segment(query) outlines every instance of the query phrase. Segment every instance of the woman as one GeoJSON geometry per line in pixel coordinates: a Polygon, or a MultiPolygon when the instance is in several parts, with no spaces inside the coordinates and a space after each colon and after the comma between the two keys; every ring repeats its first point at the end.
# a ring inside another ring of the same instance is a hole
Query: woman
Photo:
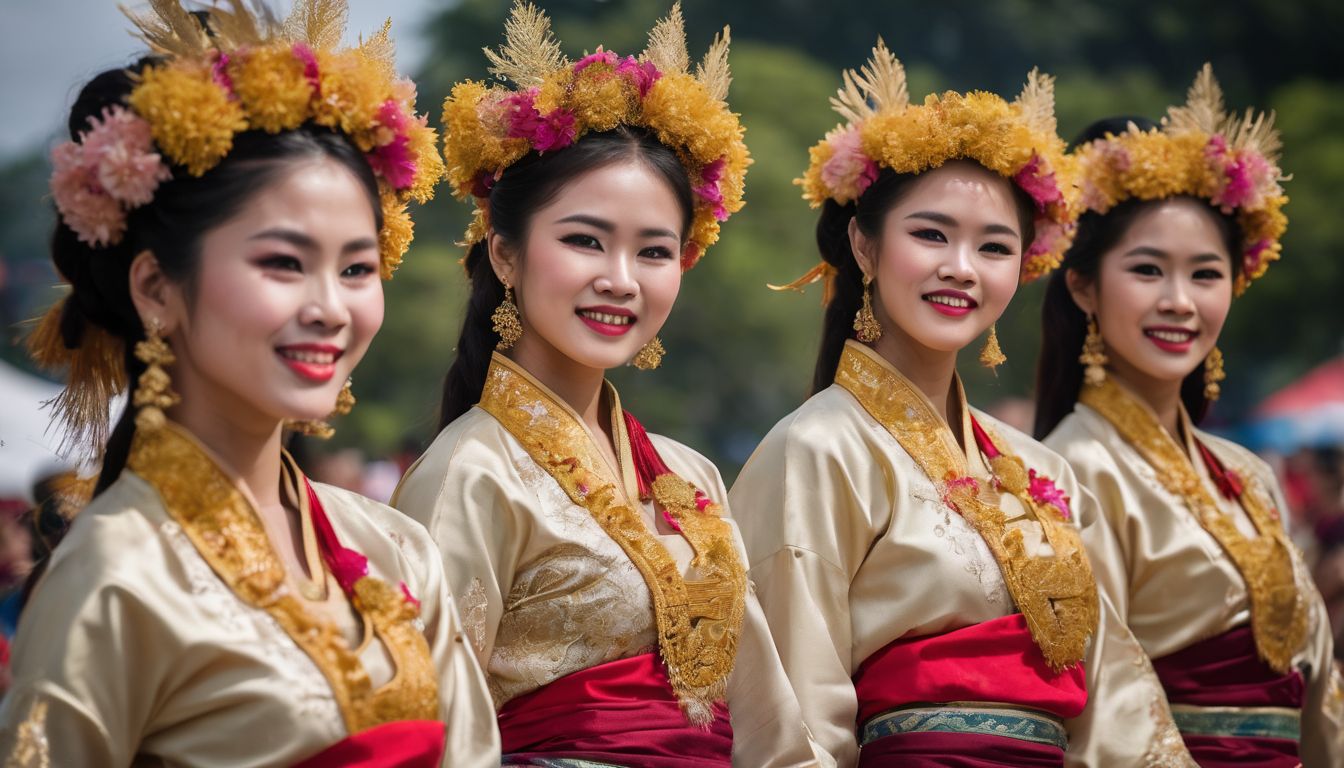
{"type": "Polygon", "coordinates": [[[1094,553],[1094,562],[1107,560],[1116,607],[1155,664],[1185,742],[1201,765],[1339,765],[1344,758],[1340,743],[1344,701],[1332,660],[1332,643],[1323,605],[1279,516],[1287,508],[1271,469],[1247,450],[1194,427],[1217,396],[1224,369],[1216,343],[1233,298],[1277,259],[1284,225],[1276,135],[1264,116],[1242,120],[1225,112],[1220,91],[1207,65],[1190,90],[1188,104],[1171,109],[1161,129],[1148,121],[1103,120],[1085,133],[1077,150],[1087,211],[1061,271],[1051,278],[1044,307],[1036,433],[1063,455],[1100,502],[1115,554],[1094,553]]]}
{"type": "Polygon", "coordinates": [[[957,352],[989,329],[984,362],[1003,362],[992,327],[1022,280],[1050,270],[1062,230],[1070,224],[1062,141],[1055,134],[1052,79],[1032,73],[1023,94],[1012,104],[985,92],[931,96],[920,106],[909,105],[902,66],[880,41],[863,72],[848,71],[836,105],[847,121],[812,149],[812,163],[802,181],[806,199],[823,209],[816,232],[823,263],[794,287],[828,275],[828,300],[812,398],[774,427],[747,463],[729,497],[739,513],[761,602],[812,734],[843,765],[1105,765],[1180,764],[1186,760],[1143,656],[1095,585],[1078,527],[1093,523],[1092,501],[1057,455],[967,404],[955,367],[957,352]]]}
{"type": "Polygon", "coordinates": [[[740,539],[722,504],[727,494],[715,466],[688,448],[644,431],[603,377],[607,369],[629,362],[655,368],[663,353],[657,337],[680,288],[681,276],[717,237],[718,223],[739,208],[747,158],[739,124],[724,102],[728,81],[726,36],[712,47],[697,76],[689,75],[679,8],[652,30],[649,49],[638,59],[601,50],[572,64],[560,56],[544,15],[521,3],[515,8],[493,70],[520,90],[469,83],[456,85],[445,107],[446,152],[458,194],[476,197],[478,218],[467,236],[471,296],[443,398],[441,434],[405,476],[392,504],[426,525],[442,551],[449,580],[458,588],[468,636],[484,667],[497,709],[506,764],[663,766],[792,765],[812,762],[812,751],[759,609],[749,590],[740,539]]]}
{"type": "Polygon", "coordinates": [[[52,189],[59,216],[51,252],[71,291],[44,319],[31,342],[39,362],[67,365],[71,379],[57,409],[74,430],[102,447],[110,396],[130,382],[132,400],[107,439],[94,497],[77,517],[23,611],[14,651],[15,680],[0,715],[5,751],[26,765],[498,765],[498,742],[480,669],[460,641],[460,624],[432,543],[420,528],[394,511],[343,490],[309,482],[281,447],[283,424],[320,432],[324,414],[349,410],[348,378],[383,321],[381,274],[389,277],[410,240],[405,202],[428,199],[442,168],[433,133],[414,117],[413,87],[395,76],[385,32],[360,49],[335,50],[344,23],[321,17],[332,5],[301,2],[287,26],[242,13],[189,15],[176,4],[155,4],[157,15],[134,20],[154,52],[130,70],[103,72],[82,90],[69,116],[72,140],[55,148],[52,189]]]}

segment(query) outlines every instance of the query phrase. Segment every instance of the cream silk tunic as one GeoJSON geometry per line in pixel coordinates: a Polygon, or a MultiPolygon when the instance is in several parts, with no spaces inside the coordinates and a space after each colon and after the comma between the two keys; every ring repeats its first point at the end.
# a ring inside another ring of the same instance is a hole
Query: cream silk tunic
{"type": "MultiPolygon", "coordinates": [[[[624,551],[492,415],[476,406],[447,426],[403,479],[391,503],[427,527],[440,549],[449,581],[456,591],[468,638],[485,668],[496,708],[571,673],[657,649],[654,611],[648,585],[624,551]]],[[[756,597],[749,595],[734,666],[726,688],[733,734],[734,766],[783,766],[816,764],[798,706],[782,669],[756,597]]],[[[706,458],[667,438],[649,435],[655,449],[673,471],[722,505],[728,497],[717,469],[706,458]]],[[[615,389],[607,388],[621,467],[603,467],[650,526],[655,512],[651,502],[640,504],[635,471],[615,389]]],[[[496,354],[491,373],[519,377],[540,393],[535,413],[563,421],[565,427],[587,430],[578,414],[516,364],[496,354]]],[[[680,535],[670,533],[657,536],[685,573],[690,574],[691,547],[680,535]]],[[[735,544],[744,567],[746,560],[739,540],[735,544]]]]}
{"type": "MultiPolygon", "coordinates": [[[[129,468],[78,515],[22,616],[13,650],[14,681],[0,712],[0,754],[26,754],[33,766],[187,766],[210,768],[290,765],[348,737],[343,709],[317,660],[305,652],[271,614],[243,601],[216,572],[166,507],[158,488],[129,468]]],[[[312,485],[341,543],[368,557],[369,574],[398,589],[403,581],[422,609],[413,626],[425,635],[438,675],[438,711],[447,728],[445,766],[499,766],[498,736],[482,673],[465,643],[434,545],[417,524],[385,506],[335,487],[312,485]]],[[[358,624],[334,578],[327,574],[326,601],[300,600],[308,614],[332,625],[357,658],[375,691],[386,690],[398,670],[383,637],[358,624]]],[[[302,507],[310,573],[323,573],[307,512],[306,494],[287,465],[288,495],[302,507]]],[[[211,478],[177,477],[180,492],[191,493],[227,477],[221,473],[211,478]]],[[[303,587],[287,573],[284,590],[297,596],[303,587]]],[[[185,432],[177,432],[193,449],[205,453],[185,432]]]]}
{"type": "MultiPolygon", "coordinates": [[[[1245,582],[1230,558],[1179,497],[1166,491],[1155,470],[1097,411],[1079,402],[1044,441],[1070,462],[1080,482],[1092,491],[1100,503],[1114,555],[1104,558],[1115,565],[1097,573],[1099,578],[1110,581],[1116,607],[1150,657],[1159,658],[1249,622],[1250,610],[1245,582]]],[[[1301,727],[1300,755],[1306,767],[1344,765],[1344,696],[1333,660],[1333,644],[1323,605],[1297,550],[1293,548],[1295,579],[1308,604],[1307,641],[1293,657],[1293,665],[1303,671],[1307,684],[1301,727]]],[[[1251,452],[1231,442],[1194,428],[1182,409],[1185,454],[1222,512],[1232,517],[1242,535],[1256,537],[1256,529],[1241,505],[1219,493],[1189,436],[1195,436],[1246,483],[1246,492],[1256,494],[1274,509],[1288,509],[1271,469],[1251,452]]],[[[1090,552],[1102,546],[1088,539],[1090,552]]],[[[1104,560],[1101,554],[1093,554],[1093,563],[1104,560]]],[[[1139,403],[1156,422],[1156,415],[1139,403]]]]}
{"type": "MultiPolygon", "coordinates": [[[[775,426],[749,460],[730,494],[751,558],[751,573],[784,664],[814,738],[845,767],[857,763],[856,713],[858,705],[852,675],[866,658],[898,638],[941,634],[1016,612],[998,565],[981,535],[943,501],[940,491],[895,438],[845,389],[835,384],[814,396],[775,426]]],[[[1148,660],[1102,594],[1100,626],[1084,659],[1089,703],[1080,717],[1065,722],[1069,734],[1068,765],[1126,766],[1190,764],[1148,660]]],[[[1070,500],[1073,517],[1084,529],[1097,523],[1098,511],[1091,496],[1077,485],[1065,461],[1030,438],[976,410],[973,415],[1029,467],[1051,478],[1070,500]]],[[[864,355],[932,410],[926,398],[880,356],[864,346],[850,341],[844,355],[864,355]]],[[[1020,521],[1031,555],[1045,555],[1039,524],[1029,516],[1020,521]]],[[[990,473],[978,449],[966,454],[971,477],[985,481],[990,473]]],[[[976,446],[963,393],[956,384],[961,403],[963,446],[976,446]]],[[[1009,520],[1025,514],[1019,500],[1005,493],[999,502],[1009,520]]]]}

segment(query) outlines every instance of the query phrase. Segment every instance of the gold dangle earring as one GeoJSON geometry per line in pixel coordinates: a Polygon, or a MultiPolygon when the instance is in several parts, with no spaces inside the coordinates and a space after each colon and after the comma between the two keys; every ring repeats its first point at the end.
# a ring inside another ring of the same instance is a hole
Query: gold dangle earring
{"type": "Polygon", "coordinates": [[[1078,359],[1084,367],[1084,381],[1090,386],[1100,386],[1106,379],[1105,365],[1108,361],[1104,344],[1095,315],[1089,315],[1087,330],[1082,351],[1078,359]]]}
{"type": "MultiPolygon", "coordinates": [[[[336,431],[326,420],[287,420],[283,423],[285,428],[304,435],[326,440],[332,437],[336,431]]],[[[336,416],[348,415],[357,401],[352,392],[352,380],[348,378],[339,393],[331,415],[336,416]]]]}
{"type": "Polygon", "coordinates": [[[146,339],[135,344],[135,357],[147,366],[146,371],[140,375],[131,401],[138,410],[135,421],[137,430],[151,432],[162,428],[166,420],[164,410],[180,403],[180,396],[171,389],[171,382],[165,367],[175,363],[175,358],[170,347],[162,338],[162,326],[158,318],[150,318],[145,330],[146,339]]]}
{"type": "Polygon", "coordinates": [[[632,361],[633,365],[640,370],[654,370],[660,366],[666,351],[659,337],[655,336],[641,348],[632,361]]]}
{"type": "Polygon", "coordinates": [[[499,350],[506,350],[510,348],[521,338],[523,331],[520,312],[514,301],[511,287],[506,281],[504,299],[494,311],[491,318],[494,332],[500,337],[496,347],[499,350]]]}
{"type": "Polygon", "coordinates": [[[995,373],[998,366],[1005,363],[1007,359],[1000,346],[996,331],[996,324],[992,324],[989,334],[979,356],[979,360],[982,365],[995,373]]]}
{"type": "Polygon", "coordinates": [[[872,310],[871,296],[872,292],[871,288],[872,278],[865,274],[862,279],[862,306],[856,314],[853,325],[857,340],[869,343],[874,342],[882,336],[882,329],[872,310]]]}
{"type": "Polygon", "coordinates": [[[1226,378],[1223,356],[1220,350],[1215,346],[1209,353],[1204,362],[1204,396],[1209,401],[1216,401],[1220,397],[1221,391],[1220,382],[1226,378]]]}
{"type": "Polygon", "coordinates": [[[352,379],[348,378],[339,393],[333,412],[334,415],[344,416],[349,414],[352,410],[357,401],[352,391],[352,379]]]}

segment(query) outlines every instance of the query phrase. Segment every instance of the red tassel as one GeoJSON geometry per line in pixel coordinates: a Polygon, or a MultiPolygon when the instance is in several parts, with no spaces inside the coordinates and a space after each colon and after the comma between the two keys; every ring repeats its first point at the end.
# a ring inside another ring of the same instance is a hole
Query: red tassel
{"type": "Polygon", "coordinates": [[[652,444],[645,430],[637,419],[630,412],[624,411],[624,417],[638,480],[639,493],[642,499],[651,499],[653,482],[660,475],[673,473],[661,458],[652,444]]]}
{"type": "Polygon", "coordinates": [[[1222,495],[1229,500],[1239,500],[1244,490],[1244,486],[1236,473],[1227,469],[1222,463],[1205,445],[1202,441],[1195,441],[1201,457],[1206,467],[1222,495]]]}
{"type": "Polygon", "coordinates": [[[310,504],[310,511],[321,552],[324,560],[346,595],[353,596],[355,585],[360,579],[368,575],[368,567],[367,558],[357,551],[344,547],[339,541],[311,484],[304,477],[304,481],[310,504]]]}
{"type": "Polygon", "coordinates": [[[996,458],[1000,455],[1000,451],[995,445],[987,433],[972,415],[971,422],[974,436],[980,450],[987,458],[992,459],[996,458]]]}

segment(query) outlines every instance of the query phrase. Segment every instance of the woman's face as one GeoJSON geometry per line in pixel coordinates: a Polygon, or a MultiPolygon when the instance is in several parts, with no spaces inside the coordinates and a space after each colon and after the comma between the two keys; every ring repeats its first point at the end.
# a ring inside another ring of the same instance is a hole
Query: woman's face
{"type": "Polygon", "coordinates": [[[491,239],[492,261],[501,280],[513,287],[525,331],[509,354],[530,371],[561,370],[574,366],[601,371],[626,363],[659,332],[668,317],[680,288],[684,214],[672,189],[658,173],[636,159],[589,170],[564,186],[552,201],[532,214],[520,255],[496,234],[491,239]]]}
{"type": "Polygon", "coordinates": [[[170,342],[177,360],[171,371],[174,388],[183,396],[182,408],[210,408],[241,424],[254,423],[263,428],[285,419],[322,419],[332,412],[338,393],[382,324],[384,308],[374,212],[365,188],[349,170],[332,159],[305,161],[285,171],[274,182],[258,190],[236,216],[204,235],[194,287],[176,287],[169,318],[170,342]]]}
{"type": "Polygon", "coordinates": [[[1155,203],[1138,214],[1116,245],[1101,255],[1097,280],[1084,286],[1071,273],[1070,288],[1082,311],[1096,315],[1112,370],[1123,379],[1143,389],[1151,384],[1177,384],[1196,369],[1214,346],[1229,311],[1232,295],[1231,258],[1212,210],[1204,202],[1188,198],[1174,198],[1155,203]]]}
{"type": "Polygon", "coordinates": [[[1010,182],[974,163],[958,160],[921,174],[885,216],[880,241],[865,237],[851,221],[851,244],[865,274],[873,277],[873,310],[884,332],[879,344],[912,345],[917,352],[954,353],[968,345],[1000,317],[1017,288],[1022,254],[1022,232],[1010,182]]]}

